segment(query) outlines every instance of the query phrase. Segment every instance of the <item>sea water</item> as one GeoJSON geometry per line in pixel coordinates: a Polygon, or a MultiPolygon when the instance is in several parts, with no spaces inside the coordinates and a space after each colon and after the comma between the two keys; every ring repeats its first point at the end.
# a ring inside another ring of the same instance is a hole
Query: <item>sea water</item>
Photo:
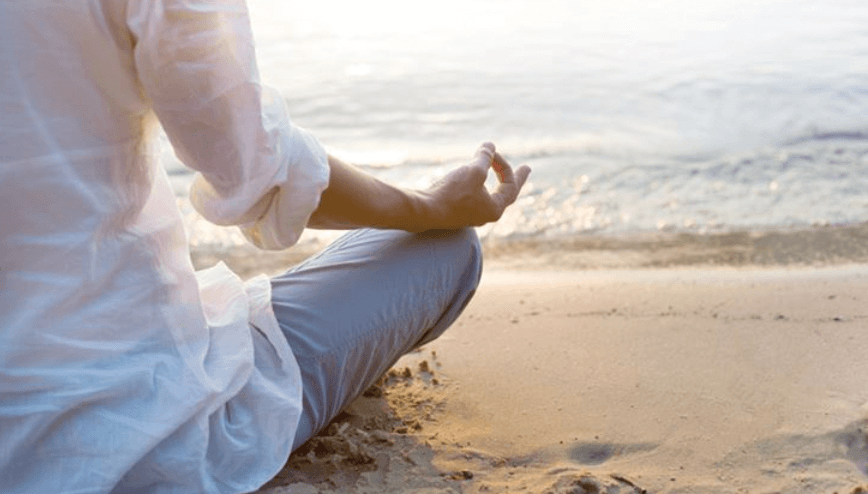
{"type": "MultiPolygon", "coordinates": [[[[398,0],[249,0],[262,79],[284,95],[295,123],[312,131],[331,153],[401,186],[424,187],[451,168],[468,161],[481,141],[492,140],[513,165],[529,164],[534,170],[521,198],[500,223],[481,229],[482,236],[501,240],[662,231],[695,233],[856,223],[868,220],[868,3],[863,0],[605,0],[439,0],[433,3],[398,0]]],[[[236,232],[211,226],[192,212],[183,198],[191,176],[167,151],[166,160],[187,218],[194,247],[230,248],[243,241],[236,232]]]]}

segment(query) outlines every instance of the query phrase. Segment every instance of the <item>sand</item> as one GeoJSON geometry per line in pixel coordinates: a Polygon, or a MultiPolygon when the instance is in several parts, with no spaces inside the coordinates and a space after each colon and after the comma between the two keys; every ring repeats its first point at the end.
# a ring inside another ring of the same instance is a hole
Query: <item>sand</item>
{"type": "Polygon", "coordinates": [[[540,268],[520,269],[512,257],[509,262],[489,262],[480,290],[459,321],[443,337],[401,360],[386,379],[347,409],[330,428],[293,455],[285,469],[258,493],[554,493],[868,493],[868,264],[691,266],[680,263],[664,269],[638,269],[634,266],[597,270],[540,268]]]}

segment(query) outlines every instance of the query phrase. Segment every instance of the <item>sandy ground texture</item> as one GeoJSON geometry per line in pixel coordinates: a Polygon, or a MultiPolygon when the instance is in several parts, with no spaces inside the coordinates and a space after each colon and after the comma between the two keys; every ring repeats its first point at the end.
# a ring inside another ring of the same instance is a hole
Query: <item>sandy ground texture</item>
{"type": "Polygon", "coordinates": [[[607,493],[819,493],[857,494],[868,489],[868,264],[833,267],[715,268],[677,268],[650,270],[543,271],[487,270],[478,294],[458,323],[440,339],[400,361],[387,378],[354,403],[333,425],[292,456],[286,468],[258,493],[523,493],[558,494],[607,493]]]}

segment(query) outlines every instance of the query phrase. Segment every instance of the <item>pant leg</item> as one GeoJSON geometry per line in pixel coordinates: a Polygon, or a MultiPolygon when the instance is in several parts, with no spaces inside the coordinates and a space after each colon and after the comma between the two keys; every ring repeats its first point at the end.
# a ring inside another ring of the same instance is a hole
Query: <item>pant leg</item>
{"type": "Polygon", "coordinates": [[[293,447],[297,448],[330,422],[344,407],[372,384],[402,356],[413,349],[438,337],[456,320],[476,290],[481,274],[482,261],[479,241],[473,229],[418,234],[396,231],[364,229],[350,232],[304,263],[272,279],[272,302],[277,319],[298,361],[302,376],[304,399],[302,416],[293,447]]]}

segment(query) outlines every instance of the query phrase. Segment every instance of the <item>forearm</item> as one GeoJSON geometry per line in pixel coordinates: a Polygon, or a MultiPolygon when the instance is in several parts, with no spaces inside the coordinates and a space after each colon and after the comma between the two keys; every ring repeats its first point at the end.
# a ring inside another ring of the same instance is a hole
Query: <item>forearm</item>
{"type": "Polygon", "coordinates": [[[431,187],[423,191],[409,190],[387,184],[355,167],[329,156],[330,178],[328,188],[322,193],[320,204],[308,222],[308,227],[338,229],[369,227],[419,232],[436,229],[457,229],[481,225],[498,220],[506,208],[515,201],[530,172],[526,165],[515,170],[496,152],[493,144],[487,143],[479,148],[473,161],[450,172],[431,187]],[[488,172],[492,167],[497,174],[500,183],[492,193],[486,188],[485,183],[488,172]]]}
{"type": "Polygon", "coordinates": [[[426,231],[434,226],[430,209],[423,199],[423,193],[398,187],[385,183],[353,166],[345,163],[329,155],[330,178],[328,187],[322,194],[319,206],[310,217],[307,227],[325,229],[348,229],[362,227],[368,227],[414,231],[426,231]]]}

